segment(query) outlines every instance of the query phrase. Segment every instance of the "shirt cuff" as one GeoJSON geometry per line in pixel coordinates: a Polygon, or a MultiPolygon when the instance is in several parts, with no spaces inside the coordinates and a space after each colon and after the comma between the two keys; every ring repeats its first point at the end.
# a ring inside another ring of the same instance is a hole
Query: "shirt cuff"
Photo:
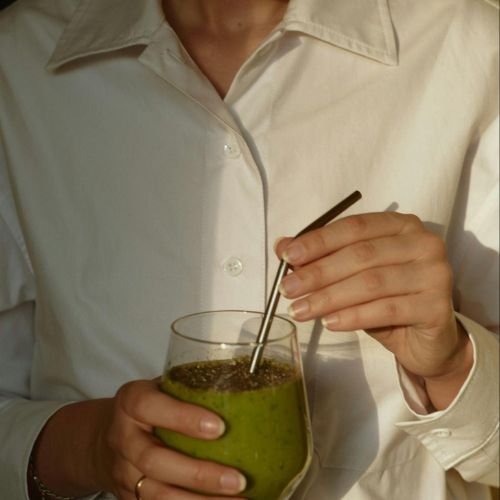
{"type": "Polygon", "coordinates": [[[27,477],[28,463],[33,446],[38,436],[48,419],[59,409],[70,403],[50,401],[36,402],[24,400],[11,400],[4,402],[0,409],[0,457],[0,482],[2,494],[2,498],[8,498],[15,499],[28,498],[27,477]]]}
{"type": "Polygon", "coordinates": [[[498,455],[498,446],[491,442],[498,434],[499,382],[499,369],[498,340],[496,336],[473,321],[457,313],[457,317],[470,337],[474,350],[474,361],[472,369],[457,396],[446,410],[428,413],[429,401],[422,388],[410,375],[399,367],[400,384],[407,405],[416,420],[396,423],[396,426],[420,441],[440,464],[447,470],[474,455],[476,461],[484,461],[486,465],[498,455]]]}

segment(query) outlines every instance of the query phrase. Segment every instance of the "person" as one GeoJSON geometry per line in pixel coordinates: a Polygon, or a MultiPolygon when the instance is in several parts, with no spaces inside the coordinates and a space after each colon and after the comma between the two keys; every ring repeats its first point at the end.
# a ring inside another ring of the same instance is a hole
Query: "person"
{"type": "Polygon", "coordinates": [[[171,322],[178,316],[206,309],[263,309],[280,256],[294,267],[282,283],[279,313],[295,318],[302,351],[314,440],[314,461],[293,499],[487,499],[490,485],[498,485],[498,340],[492,332],[498,324],[498,68],[498,8],[487,0],[425,0],[324,2],[319,0],[18,0],[0,15],[0,129],[2,144],[0,167],[0,497],[10,499],[75,497],[137,499],[243,498],[246,479],[237,469],[188,457],[162,446],[151,434],[156,425],[203,439],[216,439],[225,431],[222,419],[207,410],[178,401],[158,390],[171,322]],[[295,240],[290,237],[356,188],[364,198],[337,221],[295,240]]]}

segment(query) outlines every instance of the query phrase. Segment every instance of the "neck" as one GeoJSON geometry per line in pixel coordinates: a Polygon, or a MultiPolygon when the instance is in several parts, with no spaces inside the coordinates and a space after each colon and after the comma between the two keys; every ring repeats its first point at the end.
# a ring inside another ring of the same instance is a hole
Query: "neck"
{"type": "Polygon", "coordinates": [[[274,27],[280,22],[288,4],[288,0],[163,0],[163,6],[167,20],[173,25],[178,25],[193,29],[200,29],[214,34],[223,33],[239,33],[268,26],[274,27]]]}

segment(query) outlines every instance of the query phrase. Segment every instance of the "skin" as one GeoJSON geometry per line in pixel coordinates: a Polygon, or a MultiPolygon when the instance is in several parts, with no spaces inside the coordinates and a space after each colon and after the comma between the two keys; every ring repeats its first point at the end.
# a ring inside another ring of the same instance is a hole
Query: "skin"
{"type": "MultiPolygon", "coordinates": [[[[391,351],[410,373],[422,378],[434,408],[445,408],[454,398],[472,366],[472,349],[466,335],[454,319],[451,300],[451,274],[443,242],[427,231],[416,217],[390,213],[361,215],[344,219],[293,241],[287,237],[277,244],[277,254],[286,258],[296,269],[282,283],[282,293],[292,299],[292,314],[299,321],[321,316],[330,330],[364,329],[391,351]],[[293,258],[293,247],[303,251],[298,258],[293,258]],[[309,311],[299,312],[299,304],[308,304],[309,311]],[[297,285],[292,292],[291,285],[295,279],[297,285]]],[[[245,481],[236,470],[181,455],[161,445],[151,432],[154,426],[161,426],[203,439],[215,439],[223,433],[223,423],[217,416],[201,408],[180,402],[160,392],[157,381],[140,380],[127,383],[111,398],[79,402],[65,406],[53,415],[40,434],[33,452],[35,466],[42,481],[61,496],[82,496],[97,491],[110,491],[123,500],[135,500],[134,488],[140,477],[146,476],[140,491],[142,500],[165,498],[173,500],[198,500],[210,497],[186,491],[192,489],[213,494],[210,498],[235,498],[244,489],[245,481]]],[[[287,2],[282,0],[170,0],[164,2],[165,15],[191,56],[212,83],[221,97],[225,96],[239,68],[282,18],[287,2]]],[[[39,498],[29,475],[30,498],[39,498]]]]}
{"type": "Polygon", "coordinates": [[[320,317],[326,328],[333,331],[363,329],[395,355],[400,364],[410,373],[422,379],[433,408],[439,410],[446,408],[456,396],[472,367],[473,354],[470,340],[454,316],[452,300],[452,273],[443,241],[425,228],[421,221],[414,215],[385,212],[348,217],[296,239],[282,238],[276,245],[276,252],[295,267],[295,271],[284,278],[281,284],[281,294],[293,300],[289,312],[298,322],[320,317]]]}
{"type": "Polygon", "coordinates": [[[225,97],[235,76],[242,65],[281,20],[287,7],[288,0],[164,0],[163,5],[167,19],[191,57],[210,81],[221,97],[225,97]]]}
{"type": "MultiPolygon", "coordinates": [[[[147,476],[140,490],[142,500],[153,498],[170,498],[182,500],[199,500],[208,497],[185,491],[187,488],[214,493],[216,499],[239,498],[236,494],[245,488],[245,480],[238,471],[214,463],[193,459],[166,448],[152,434],[153,426],[159,426],[175,430],[200,439],[215,439],[224,433],[224,425],[221,419],[205,409],[184,403],[159,391],[159,380],[139,380],[123,385],[113,398],[85,401],[69,405],[56,412],[46,425],[38,439],[35,451],[35,461],[39,475],[45,484],[60,495],[69,496],[82,496],[97,491],[108,491],[113,493],[121,500],[135,500],[134,487],[140,477],[147,476]]],[[[40,498],[34,492],[32,498],[40,498]]]]}

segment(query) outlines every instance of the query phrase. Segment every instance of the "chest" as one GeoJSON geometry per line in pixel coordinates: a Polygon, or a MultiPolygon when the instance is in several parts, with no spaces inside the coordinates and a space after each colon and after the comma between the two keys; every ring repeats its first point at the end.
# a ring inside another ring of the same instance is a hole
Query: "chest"
{"type": "MultiPolygon", "coordinates": [[[[425,90],[436,73],[420,71],[424,81],[408,95],[403,84],[411,75],[405,70],[391,71],[378,63],[359,59],[326,46],[285,39],[270,51],[258,54],[239,73],[225,101],[215,93],[211,84],[197,73],[192,63],[156,46],[146,50],[137,61],[137,52],[124,52],[109,59],[49,76],[32,75],[40,84],[35,95],[26,92],[20,108],[8,114],[10,120],[30,122],[29,133],[6,137],[9,158],[16,167],[12,177],[41,295],[38,311],[45,331],[80,331],[83,338],[92,330],[125,337],[146,328],[151,345],[158,345],[167,325],[179,315],[205,309],[236,308],[262,309],[276,266],[271,245],[279,235],[293,234],[356,188],[365,196],[355,210],[364,212],[391,209],[415,213],[445,234],[459,180],[469,124],[458,121],[447,123],[447,108],[453,109],[461,99],[443,85],[434,84],[432,93],[425,90]],[[438,97],[446,100],[437,114],[434,104],[438,97]]],[[[11,130],[26,130],[24,122],[11,130]]]]}

